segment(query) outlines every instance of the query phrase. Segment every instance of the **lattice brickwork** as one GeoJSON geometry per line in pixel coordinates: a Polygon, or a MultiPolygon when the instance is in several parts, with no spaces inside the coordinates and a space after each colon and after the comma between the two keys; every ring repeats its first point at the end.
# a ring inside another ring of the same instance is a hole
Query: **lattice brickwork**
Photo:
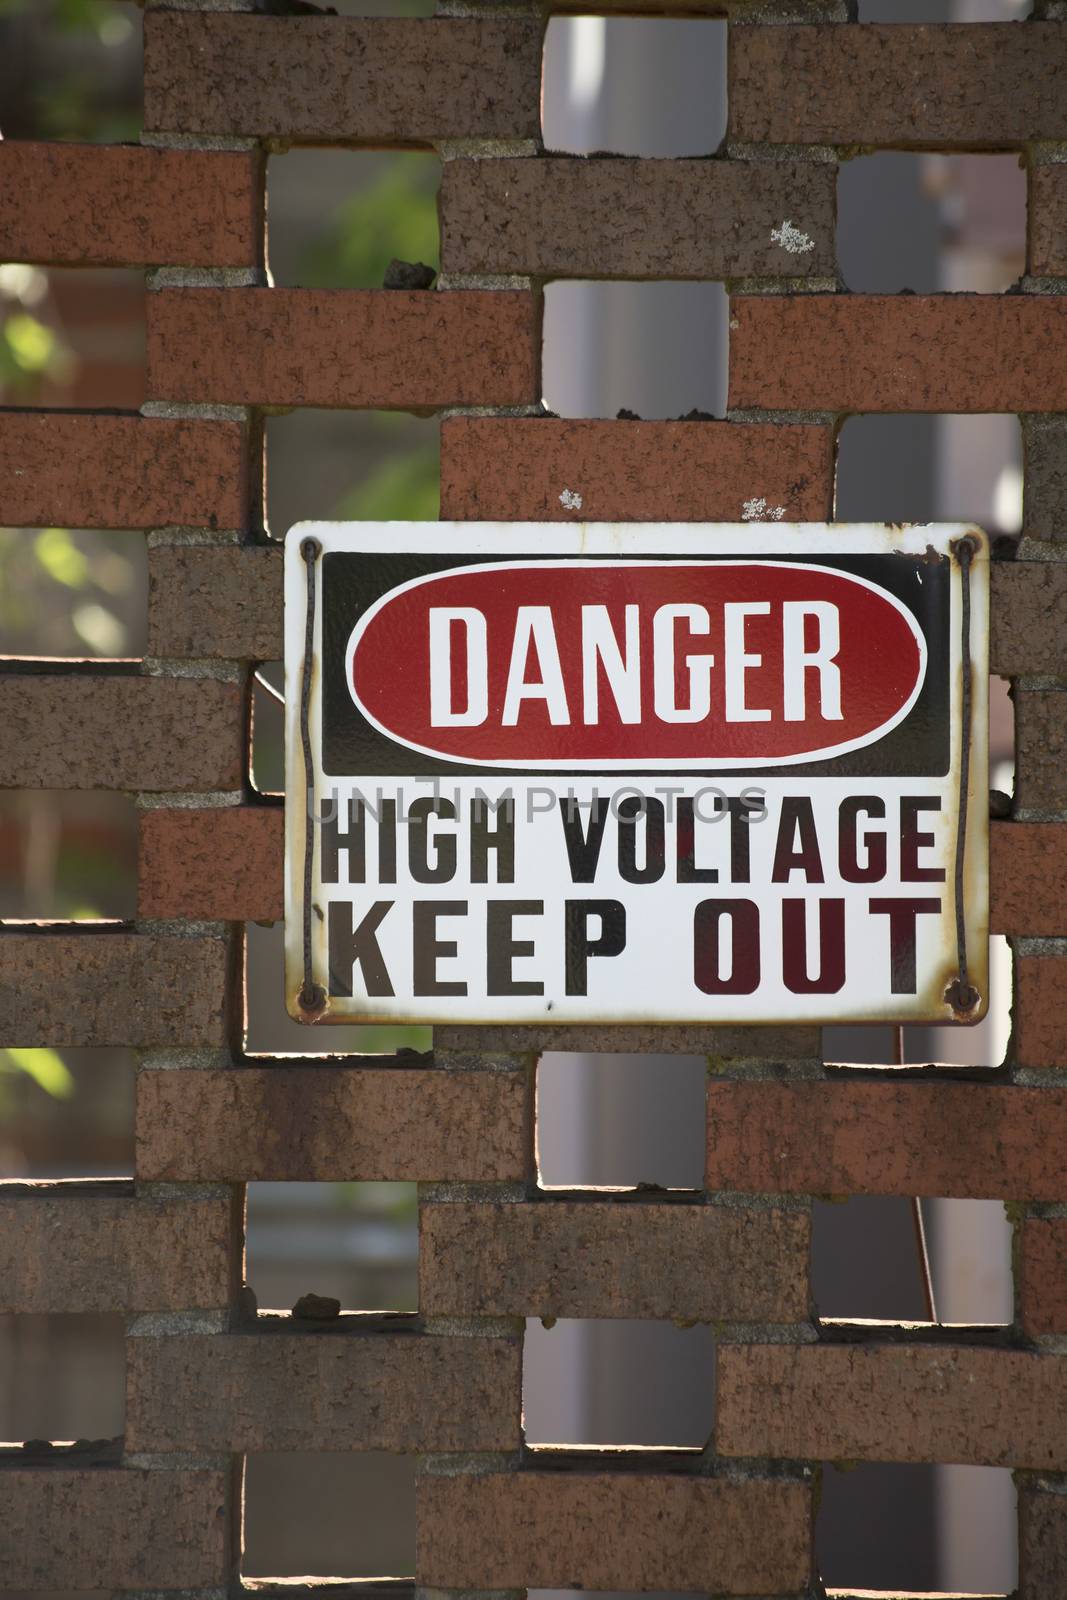
{"type": "Polygon", "coordinates": [[[419,1455],[417,1584],[438,1591],[520,1591],[526,1587],[692,1590],[735,1596],[810,1595],[818,1460],[956,1461],[1018,1468],[1024,1600],[1062,1600],[1067,1578],[1067,294],[1067,6],[1047,0],[1028,23],[886,28],[849,21],[847,0],[737,0],[730,8],[729,143],[715,162],[546,158],[538,141],[543,14],[532,5],[447,1],[435,20],[353,20],[237,0],[146,0],[145,141],[137,150],[0,143],[0,259],[62,265],[125,264],[148,269],[149,399],[141,415],[0,413],[0,521],[146,530],[150,554],[149,657],[136,666],[9,666],[0,684],[0,780],[5,786],[119,789],[139,797],[140,918],[116,931],[7,929],[0,936],[0,1039],[11,1046],[123,1044],[139,1049],[136,1180],[128,1186],[8,1187],[0,1200],[0,1310],[121,1311],[128,1316],[127,1434],[103,1456],[7,1454],[0,1464],[0,1588],[220,1593],[239,1583],[241,1455],[249,1450],[398,1450],[419,1455]],[[993,928],[1015,940],[1017,985],[1011,1062],[991,1075],[824,1068],[815,1029],[439,1029],[433,1059],[258,1062],[242,1053],[242,922],[281,916],[282,816],[247,781],[250,669],[281,654],[281,558],[262,533],[262,407],[421,408],[443,413],[443,517],[559,519],[558,484],[581,482],[587,519],[737,519],[754,484],[792,520],[832,515],[835,432],[844,413],[903,410],[1022,412],[1027,474],[1024,541],[993,573],[993,670],[1015,681],[1018,771],[1014,818],[992,827],[993,928]],[[836,159],[856,148],[1018,149],[1030,171],[1029,270],[1019,293],[970,297],[862,297],[841,292],[834,242],[836,159]],[[1005,1332],[818,1328],[809,1310],[810,1197],[824,1193],[998,1197],[1016,1204],[1017,1317],[1005,1332]],[[538,420],[541,289],[548,276],[725,279],[731,292],[729,419],[672,423],[538,420]],[[519,1410],[524,1316],[699,1318],[718,1325],[716,1435],[700,1456],[541,1460],[524,1452],[519,1410]],[[421,1186],[420,1314],[407,1326],[321,1333],[259,1325],[242,1310],[243,1183],[263,1179],[417,1179],[421,1186]],[[272,141],[433,146],[443,158],[441,286],[422,292],[276,290],[264,274],[264,170],[272,141]],[[545,1194],[536,1190],[532,1090],[538,1049],[555,1046],[708,1053],[707,1192],[697,1200],[545,1194]],[[800,254],[771,237],[786,216],[811,240],[800,254]]]}

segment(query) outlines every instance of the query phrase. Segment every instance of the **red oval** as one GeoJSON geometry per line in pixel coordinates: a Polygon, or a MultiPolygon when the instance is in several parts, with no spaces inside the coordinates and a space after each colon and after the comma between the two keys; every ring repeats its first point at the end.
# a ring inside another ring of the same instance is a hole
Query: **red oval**
{"type": "Polygon", "coordinates": [[[827,757],[876,741],[902,720],[917,698],[926,668],[926,644],[913,616],[893,596],[863,579],[818,565],[767,561],[632,561],[607,559],[486,563],[419,578],[388,592],[361,618],[350,637],[346,670],[356,706],[389,738],[428,754],[481,766],[552,768],[763,766],[827,757]],[[662,609],[681,605],[697,609],[683,617],[662,609]],[[437,694],[431,694],[431,657],[436,674],[437,694]]]}

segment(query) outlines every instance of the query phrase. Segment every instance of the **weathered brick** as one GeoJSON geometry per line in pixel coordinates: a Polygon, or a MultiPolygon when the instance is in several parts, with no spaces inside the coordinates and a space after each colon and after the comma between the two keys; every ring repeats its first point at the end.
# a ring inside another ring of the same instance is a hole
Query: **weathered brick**
{"type": "Polygon", "coordinates": [[[452,1203],[420,1207],[420,1307],[424,1314],[472,1316],[682,1318],[710,1321],[794,1322],[808,1316],[807,1260],[811,1243],[808,1213],[673,1204],[552,1201],[538,1204],[452,1203]]]}
{"type": "Polygon", "coordinates": [[[835,168],[824,164],[738,162],[727,160],[651,160],[550,157],[545,159],[459,160],[444,164],[440,200],[442,269],[448,272],[518,274],[554,278],[697,279],[835,275],[835,168]]]}
{"type": "Polygon", "coordinates": [[[0,1519],[0,1571],[5,1591],[225,1589],[228,1577],[228,1485],[225,1473],[210,1470],[148,1471],[103,1467],[68,1468],[57,1464],[25,1469],[8,1461],[0,1469],[5,1514],[0,1519]]]}
{"type": "Polygon", "coordinates": [[[1055,1200],[1062,1196],[1062,1165],[1059,1152],[1067,1135],[1067,1090],[965,1082],[895,1080],[888,1070],[884,1082],[861,1078],[788,1084],[775,1082],[711,1082],[708,1091],[707,1185],[712,1189],[845,1195],[918,1195],[935,1197],[1055,1200]]]}
{"type": "Polygon", "coordinates": [[[197,1310],[226,1306],[230,1282],[230,1201],[226,1198],[162,1199],[87,1193],[83,1186],[59,1185],[22,1191],[9,1187],[0,1194],[0,1311],[24,1313],[197,1310]]]}
{"type": "Polygon", "coordinates": [[[244,711],[240,686],[216,680],[168,679],[89,671],[8,674],[0,683],[0,787],[116,790],[121,791],[208,791],[240,788],[244,779],[244,711]]]}
{"type": "Polygon", "coordinates": [[[154,547],[149,553],[148,654],[166,658],[277,660],[283,656],[282,619],[282,551],[280,546],[229,546],[209,548],[182,545],[154,547]]]}
{"type": "Polygon", "coordinates": [[[226,1044],[224,999],[233,977],[228,941],[220,938],[159,936],[107,931],[16,933],[0,933],[0,1033],[8,1045],[21,1047],[107,1045],[147,1048],[159,1046],[210,1047],[226,1044]]]}
{"type": "Polygon", "coordinates": [[[1062,1415],[1067,1399],[1067,1361],[1060,1357],[1011,1350],[956,1346],[887,1343],[870,1345],[723,1345],[718,1349],[715,1442],[721,1455],[798,1459],[933,1462],[1050,1469],[1067,1465],[1067,1436],[1049,1420],[1062,1415]]]}
{"type": "Polygon", "coordinates": [[[1013,1014],[1015,1060],[1020,1067],[1067,1067],[1067,956],[1017,956],[1015,962],[1016,1002],[1013,1014]]]}
{"type": "Polygon", "coordinates": [[[450,1180],[495,1181],[524,1178],[532,1145],[527,1087],[521,1074],[502,1072],[447,1072],[405,1067],[374,1068],[326,1063],[227,1070],[166,1070],[141,1072],[137,1090],[137,1174],[144,1179],[248,1181],[450,1180]]]}
{"type": "Polygon", "coordinates": [[[785,520],[824,520],[831,515],[833,491],[833,451],[831,431],[826,427],[706,422],[561,421],[546,419],[450,418],[441,428],[441,515],[447,518],[586,521],[739,521],[763,502],[768,515],[782,509],[785,520]],[[581,500],[563,505],[565,491],[581,500]]]}
{"type": "Polygon", "coordinates": [[[1020,1246],[1020,1295],[1022,1322],[1025,1331],[1032,1336],[1067,1332],[1067,1218],[1028,1218],[1022,1224],[1020,1246]]]}
{"type": "Polygon", "coordinates": [[[279,805],[196,809],[153,808],[139,814],[138,906],[141,917],[270,922],[283,918],[283,811],[279,805]]]}
{"type": "Polygon", "coordinates": [[[86,528],[144,528],[171,525],[237,528],[246,522],[247,467],[243,428],[235,423],[112,415],[3,411],[0,415],[0,514],[7,526],[72,526],[86,528]]]}
{"type": "Polygon", "coordinates": [[[263,405],[367,408],[435,408],[451,405],[523,405],[537,400],[539,356],[537,303],[531,293],[516,291],[421,291],[192,288],[163,290],[148,296],[148,393],[152,399],[263,405]],[[358,359],[338,359],[338,351],[358,352],[358,359]]]}
{"type": "Polygon", "coordinates": [[[235,267],[259,265],[263,259],[262,183],[259,160],[255,154],[4,140],[0,152],[0,259],[53,265],[162,265],[235,267]]]}
{"type": "Polygon", "coordinates": [[[1028,1483],[1020,1485],[1018,1504],[1019,1522],[1019,1600],[1060,1600],[1067,1589],[1067,1495],[1042,1492],[1028,1483]]]}
{"type": "Polygon", "coordinates": [[[518,1340],[445,1337],[315,1330],[292,1335],[280,1332],[134,1339],[128,1342],[126,1444],[133,1451],[229,1452],[275,1450],[434,1452],[514,1450],[520,1438],[521,1346],[518,1340]]]}
{"type": "Polygon", "coordinates": [[[1006,562],[996,561],[991,564],[990,670],[999,676],[1038,675],[1067,677],[1067,563],[1034,561],[1006,562]]]}
{"type": "Polygon", "coordinates": [[[434,1029],[435,1048],[441,1051],[486,1051],[524,1054],[554,1051],[654,1053],[671,1055],[704,1054],[715,1057],[750,1057],[781,1060],[789,1058],[821,1058],[821,1030],[817,1028],[779,1026],[725,1027],[659,1024],[637,1025],[544,1025],[516,1026],[442,1025],[434,1029]]]}
{"type": "Polygon", "coordinates": [[[731,298],[730,407],[867,413],[888,412],[1028,412],[1067,409],[1067,297],[1028,295],[935,295],[931,296],[803,295],[795,297],[745,296],[731,298]]]}
{"type": "Polygon", "coordinates": [[[623,1472],[612,1474],[573,1470],[470,1476],[422,1476],[417,1487],[417,1582],[433,1588],[511,1589],[527,1587],[568,1589],[702,1591],[740,1596],[793,1594],[805,1588],[809,1577],[811,1534],[811,1487],[793,1480],[724,1482],[704,1477],[623,1472]]]}
{"type": "Polygon", "coordinates": [[[728,94],[731,140],[739,142],[879,146],[895,149],[967,148],[987,149],[1067,138],[1067,110],[1061,88],[1067,65],[1067,37],[1057,23],[968,23],[967,25],[759,26],[730,28],[728,94]]]}
{"type": "Polygon", "coordinates": [[[990,826],[990,931],[1017,936],[1067,936],[1067,823],[1002,823],[990,826]]]}
{"type": "Polygon", "coordinates": [[[1067,417],[1032,415],[1022,419],[1023,452],[1023,534],[1031,538],[1053,541],[1067,539],[1067,417]]]}
{"type": "Polygon", "coordinates": [[[1016,807],[1025,810],[1061,812],[1067,810],[1067,695],[1062,691],[1031,691],[1016,689],[1014,696],[1016,759],[1014,798],[1016,807]]]}
{"type": "Polygon", "coordinates": [[[1061,163],[1030,166],[1027,216],[1028,220],[1028,270],[1034,276],[1067,276],[1067,166],[1061,163]]]}
{"type": "Polygon", "coordinates": [[[374,17],[197,15],[158,12],[145,17],[145,124],[147,128],[226,135],[268,136],[333,144],[419,144],[451,138],[539,138],[542,23],[532,17],[423,19],[374,17]]]}

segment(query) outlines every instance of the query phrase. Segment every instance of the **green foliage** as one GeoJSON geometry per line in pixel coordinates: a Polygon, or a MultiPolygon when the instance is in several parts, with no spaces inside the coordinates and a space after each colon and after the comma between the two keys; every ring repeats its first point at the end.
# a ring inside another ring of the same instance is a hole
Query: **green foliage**
{"type": "Polygon", "coordinates": [[[0,316],[0,389],[17,391],[30,389],[44,379],[61,379],[69,369],[70,355],[54,330],[22,308],[0,316]]]}
{"type": "Polygon", "coordinates": [[[438,267],[439,247],[435,189],[440,165],[434,157],[404,154],[384,159],[377,175],[365,186],[353,192],[337,210],[328,228],[309,246],[302,264],[301,281],[311,287],[380,287],[387,267],[392,258],[438,267]]]}
{"type": "Polygon", "coordinates": [[[344,520],[436,520],[439,512],[440,477],[438,451],[430,447],[420,447],[404,453],[385,454],[371,473],[343,497],[338,508],[338,517],[344,520]]]}
{"type": "Polygon", "coordinates": [[[54,528],[31,530],[0,527],[0,633],[7,648],[46,655],[118,656],[129,649],[130,642],[119,602],[134,588],[134,544],[122,535],[54,528]]]}
{"type": "MultiPolygon", "coordinates": [[[[136,138],[140,131],[140,115],[133,108],[116,104],[92,64],[69,64],[69,52],[57,52],[58,76],[41,86],[34,97],[37,127],[34,132],[51,138],[113,143],[136,138]]],[[[88,38],[105,52],[123,48],[133,39],[135,7],[131,0],[0,0],[0,19],[30,16],[59,44],[68,39],[88,38]]]]}
{"type": "Polygon", "coordinates": [[[69,1099],[75,1093],[75,1081],[63,1060],[54,1050],[43,1048],[11,1048],[0,1049],[0,1075],[20,1074],[27,1077],[49,1096],[56,1099],[69,1099]]]}

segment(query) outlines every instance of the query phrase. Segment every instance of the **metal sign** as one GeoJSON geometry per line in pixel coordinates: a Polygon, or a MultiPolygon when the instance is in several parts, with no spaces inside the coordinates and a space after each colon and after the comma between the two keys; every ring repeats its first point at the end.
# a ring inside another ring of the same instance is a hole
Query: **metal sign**
{"type": "Polygon", "coordinates": [[[987,999],[987,538],[969,525],[304,524],[291,529],[286,546],[286,983],[289,1011],[303,1021],[609,1022],[978,1021],[987,999]]]}

